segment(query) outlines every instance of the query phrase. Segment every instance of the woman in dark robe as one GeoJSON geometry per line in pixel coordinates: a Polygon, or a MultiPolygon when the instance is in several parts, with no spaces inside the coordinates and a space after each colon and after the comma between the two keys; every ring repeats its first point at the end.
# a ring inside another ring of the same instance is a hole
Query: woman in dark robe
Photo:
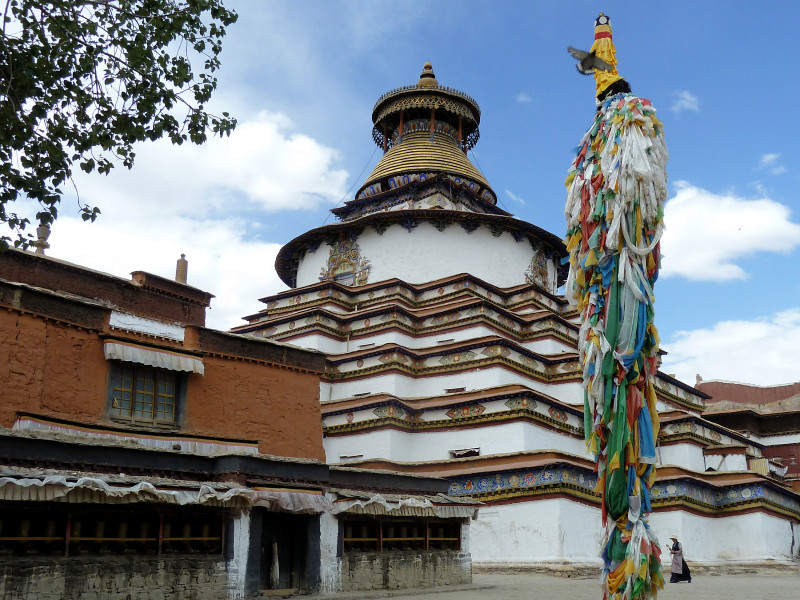
{"type": "Polygon", "coordinates": [[[674,544],[667,546],[672,557],[670,583],[677,583],[683,581],[691,583],[692,579],[690,570],[683,557],[683,553],[682,546],[675,535],[670,538],[674,544]]]}

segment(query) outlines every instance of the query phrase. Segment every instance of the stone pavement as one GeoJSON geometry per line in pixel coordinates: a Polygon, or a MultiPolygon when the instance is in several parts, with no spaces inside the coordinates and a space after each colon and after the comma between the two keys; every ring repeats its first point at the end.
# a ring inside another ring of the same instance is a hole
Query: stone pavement
{"type": "MultiPolygon", "coordinates": [[[[390,598],[394,600],[482,600],[486,599],[519,600],[543,600],[558,599],[581,600],[602,600],[598,578],[576,578],[556,577],[539,574],[519,574],[475,573],[472,585],[422,589],[364,592],[316,597],[340,600],[361,600],[390,598]]],[[[769,574],[697,574],[691,583],[667,584],[658,596],[659,600],[699,599],[704,600],[787,600],[800,598],[800,573],[774,572],[769,574]]]]}

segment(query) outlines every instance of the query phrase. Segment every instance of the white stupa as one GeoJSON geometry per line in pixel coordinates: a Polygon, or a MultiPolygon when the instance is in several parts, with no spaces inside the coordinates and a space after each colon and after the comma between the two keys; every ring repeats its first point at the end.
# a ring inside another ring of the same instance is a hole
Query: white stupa
{"type": "MultiPolygon", "coordinates": [[[[498,209],[494,190],[466,155],[479,139],[480,111],[475,99],[437,82],[430,64],[426,64],[418,83],[385,93],[373,107],[373,138],[385,153],[352,200],[332,211],[340,222],[310,230],[283,246],[275,266],[289,290],[261,300],[267,307],[234,331],[285,341],[326,352],[329,365],[320,389],[327,460],[331,463],[443,476],[450,481],[450,496],[470,495],[485,503],[471,529],[473,564],[539,563],[557,561],[599,564],[600,514],[593,460],[586,452],[580,366],[577,361],[577,317],[557,291],[567,274],[560,261],[567,253],[561,238],[498,209]]],[[[800,547],[800,529],[788,524],[800,516],[799,496],[750,466],[761,458],[763,445],[701,418],[706,395],[662,373],[657,382],[661,423],[659,481],[654,485],[651,524],[663,541],[677,533],[695,561],[786,559],[800,547]]]]}

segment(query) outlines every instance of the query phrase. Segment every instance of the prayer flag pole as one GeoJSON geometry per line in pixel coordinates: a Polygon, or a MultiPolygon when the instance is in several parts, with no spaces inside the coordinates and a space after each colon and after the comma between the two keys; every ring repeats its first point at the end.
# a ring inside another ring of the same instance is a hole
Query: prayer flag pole
{"type": "Polygon", "coordinates": [[[656,475],[656,440],[659,428],[654,381],[658,367],[658,336],[653,321],[653,287],[659,272],[663,209],[667,194],[666,166],[668,155],[661,124],[650,101],[632,94],[628,83],[618,74],[609,18],[601,13],[595,22],[595,41],[589,53],[570,48],[580,72],[595,75],[598,109],[593,124],[582,139],[566,180],[567,247],[570,267],[566,288],[567,297],[580,313],[579,354],[583,375],[585,440],[595,459],[605,532],[602,581],[604,599],[629,600],[655,598],[664,584],[658,542],[646,519],[651,509],[650,490],[656,475]]]}

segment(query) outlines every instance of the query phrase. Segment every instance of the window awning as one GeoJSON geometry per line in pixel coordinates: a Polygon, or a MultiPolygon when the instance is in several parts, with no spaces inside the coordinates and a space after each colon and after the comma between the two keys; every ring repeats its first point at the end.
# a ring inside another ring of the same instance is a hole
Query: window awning
{"type": "Polygon", "coordinates": [[[125,342],[111,341],[105,341],[104,346],[105,359],[131,362],[174,371],[190,372],[204,374],[204,365],[200,358],[168,350],[159,350],[125,342]]]}

